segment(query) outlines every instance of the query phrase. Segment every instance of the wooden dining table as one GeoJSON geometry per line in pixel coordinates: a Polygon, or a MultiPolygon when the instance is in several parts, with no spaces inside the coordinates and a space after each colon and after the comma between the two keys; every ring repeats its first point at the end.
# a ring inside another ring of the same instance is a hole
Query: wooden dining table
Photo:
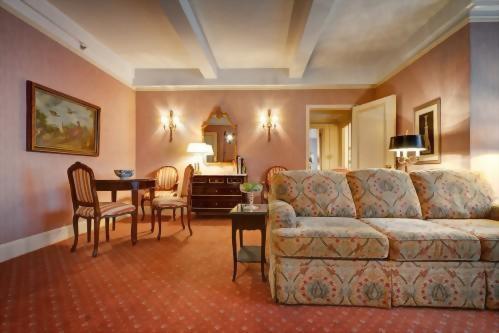
{"type": "MultiPolygon", "coordinates": [[[[113,203],[117,201],[117,191],[131,191],[132,197],[132,203],[135,207],[135,213],[132,217],[131,234],[131,240],[133,245],[135,245],[137,241],[137,221],[139,202],[139,195],[138,191],[141,189],[149,189],[152,198],[154,198],[154,193],[156,182],[154,178],[129,178],[125,179],[96,179],[95,182],[97,191],[110,191],[113,203]]],[[[113,217],[113,231],[115,228],[115,220],[113,217]]]]}

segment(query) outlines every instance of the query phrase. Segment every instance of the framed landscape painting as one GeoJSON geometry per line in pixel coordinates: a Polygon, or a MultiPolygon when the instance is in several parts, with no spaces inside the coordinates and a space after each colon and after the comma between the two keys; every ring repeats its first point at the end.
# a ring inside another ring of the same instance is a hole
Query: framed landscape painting
{"type": "Polygon", "coordinates": [[[421,156],[416,164],[420,164],[441,163],[441,139],[440,110],[441,102],[439,97],[422,105],[415,108],[414,118],[415,130],[415,134],[420,134],[423,138],[423,146],[427,149],[420,152],[421,156]]]}
{"type": "Polygon", "coordinates": [[[91,104],[71,96],[64,94],[31,81],[27,81],[27,150],[31,151],[92,156],[99,156],[99,125],[100,107],[91,104]]]}

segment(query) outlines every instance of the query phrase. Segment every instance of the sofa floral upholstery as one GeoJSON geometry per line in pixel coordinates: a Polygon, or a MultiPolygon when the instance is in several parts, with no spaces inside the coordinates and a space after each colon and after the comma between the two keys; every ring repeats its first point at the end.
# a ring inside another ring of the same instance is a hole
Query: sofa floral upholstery
{"type": "Polygon", "coordinates": [[[352,196],[344,174],[331,171],[284,171],[277,174],[272,178],[271,195],[271,200],[280,200],[289,203],[293,208],[297,216],[326,216],[349,217],[355,217],[355,207],[352,200],[352,196]]]}
{"type": "Polygon", "coordinates": [[[273,200],[269,205],[269,219],[274,222],[270,225],[272,229],[279,228],[290,228],[296,226],[296,214],[292,206],[284,201],[278,200],[273,200]]]}
{"type": "Polygon", "coordinates": [[[390,217],[411,218],[422,218],[421,210],[416,192],[409,176],[405,173],[401,171],[388,169],[367,169],[348,172],[347,177],[357,211],[357,217],[362,218],[378,217],[379,218],[390,217]]]}
{"type": "MultiPolygon", "coordinates": [[[[272,296],[276,302],[287,304],[327,304],[384,307],[399,306],[418,306],[499,309],[499,265],[498,248],[499,204],[493,204],[488,184],[472,175],[464,175],[465,182],[458,182],[462,174],[443,170],[433,180],[436,185],[431,191],[426,188],[428,184],[413,175],[412,182],[420,181],[417,192],[407,174],[395,170],[369,169],[347,173],[348,184],[352,194],[348,203],[348,193],[337,176],[329,172],[327,177],[308,171],[294,171],[275,180],[280,186],[273,186],[275,196],[270,198],[269,213],[270,229],[269,281],[272,296]],[[427,206],[421,210],[420,201],[427,206]],[[315,182],[319,180],[324,183],[320,186],[315,182]],[[450,185],[452,180],[459,185],[450,185]],[[355,206],[354,213],[348,210],[355,206]],[[455,216],[468,216],[459,219],[455,216]]],[[[425,181],[432,178],[423,173],[425,181]]]]}
{"type": "Polygon", "coordinates": [[[499,310],[499,262],[487,262],[489,263],[484,263],[485,267],[486,279],[487,285],[486,308],[491,309],[499,310]]]}
{"type": "Polygon", "coordinates": [[[392,302],[393,306],[419,306],[473,308],[483,309],[485,304],[485,296],[486,286],[485,271],[482,263],[472,262],[392,262],[391,274],[392,285],[392,302]]]}
{"type": "Polygon", "coordinates": [[[499,261],[499,221],[497,221],[486,219],[436,219],[430,221],[437,224],[445,226],[464,231],[476,237],[480,240],[481,252],[480,260],[487,261],[499,261]]]}
{"type": "Polygon", "coordinates": [[[275,291],[276,300],[281,303],[290,304],[328,304],[368,306],[389,308],[391,304],[391,295],[390,270],[387,262],[379,261],[365,261],[302,259],[295,258],[277,257],[276,261],[275,283],[277,287],[275,291]]]}
{"type": "Polygon", "coordinates": [[[319,217],[315,218],[307,217],[298,217],[296,228],[286,228],[274,229],[272,232],[272,251],[275,255],[291,257],[309,257],[342,258],[356,258],[361,259],[386,258],[388,254],[388,239],[381,233],[364,223],[352,218],[334,217],[319,217]]]}
{"type": "Polygon", "coordinates": [[[361,220],[370,225],[381,232],[388,237],[390,244],[389,258],[392,260],[403,261],[475,261],[480,259],[480,243],[479,239],[472,235],[463,231],[430,222],[416,219],[402,219],[370,218],[361,220]]]}
{"type": "Polygon", "coordinates": [[[411,172],[410,176],[414,184],[420,201],[424,219],[458,219],[481,218],[488,218],[491,210],[493,198],[493,192],[490,186],[480,174],[468,171],[446,170],[427,170],[411,172]]]}

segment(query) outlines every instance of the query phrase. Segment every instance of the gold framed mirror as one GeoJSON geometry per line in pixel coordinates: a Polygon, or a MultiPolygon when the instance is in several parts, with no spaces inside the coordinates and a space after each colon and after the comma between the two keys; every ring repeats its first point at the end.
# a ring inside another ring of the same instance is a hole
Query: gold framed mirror
{"type": "Polygon", "coordinates": [[[237,155],[237,125],[234,124],[227,113],[222,111],[220,107],[216,106],[211,112],[206,121],[203,122],[202,127],[202,140],[203,142],[212,146],[214,154],[206,156],[206,163],[213,164],[231,164],[237,155]]]}

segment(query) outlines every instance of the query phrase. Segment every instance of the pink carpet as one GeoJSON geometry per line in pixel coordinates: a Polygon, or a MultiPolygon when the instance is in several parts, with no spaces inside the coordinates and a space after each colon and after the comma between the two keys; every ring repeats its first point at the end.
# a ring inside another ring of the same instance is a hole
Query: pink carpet
{"type": "MultiPolygon", "coordinates": [[[[117,223],[117,230],[111,233],[111,242],[105,243],[102,231],[99,258],[91,258],[91,243],[86,243],[86,235],[80,235],[80,243],[76,253],[69,253],[71,239],[0,264],[0,332],[242,332],[499,332],[499,312],[420,308],[394,308],[390,310],[368,308],[324,306],[289,306],[277,305],[271,300],[268,284],[262,282],[258,264],[239,264],[237,282],[231,282],[232,260],[229,219],[195,219],[193,223],[194,236],[190,237],[188,231],[182,230],[179,222],[167,222],[160,242],[149,231],[149,224],[139,224],[139,243],[133,248],[129,240],[129,223],[123,222],[117,223]]],[[[256,243],[260,240],[257,232],[247,232],[244,243],[256,243]]]]}

